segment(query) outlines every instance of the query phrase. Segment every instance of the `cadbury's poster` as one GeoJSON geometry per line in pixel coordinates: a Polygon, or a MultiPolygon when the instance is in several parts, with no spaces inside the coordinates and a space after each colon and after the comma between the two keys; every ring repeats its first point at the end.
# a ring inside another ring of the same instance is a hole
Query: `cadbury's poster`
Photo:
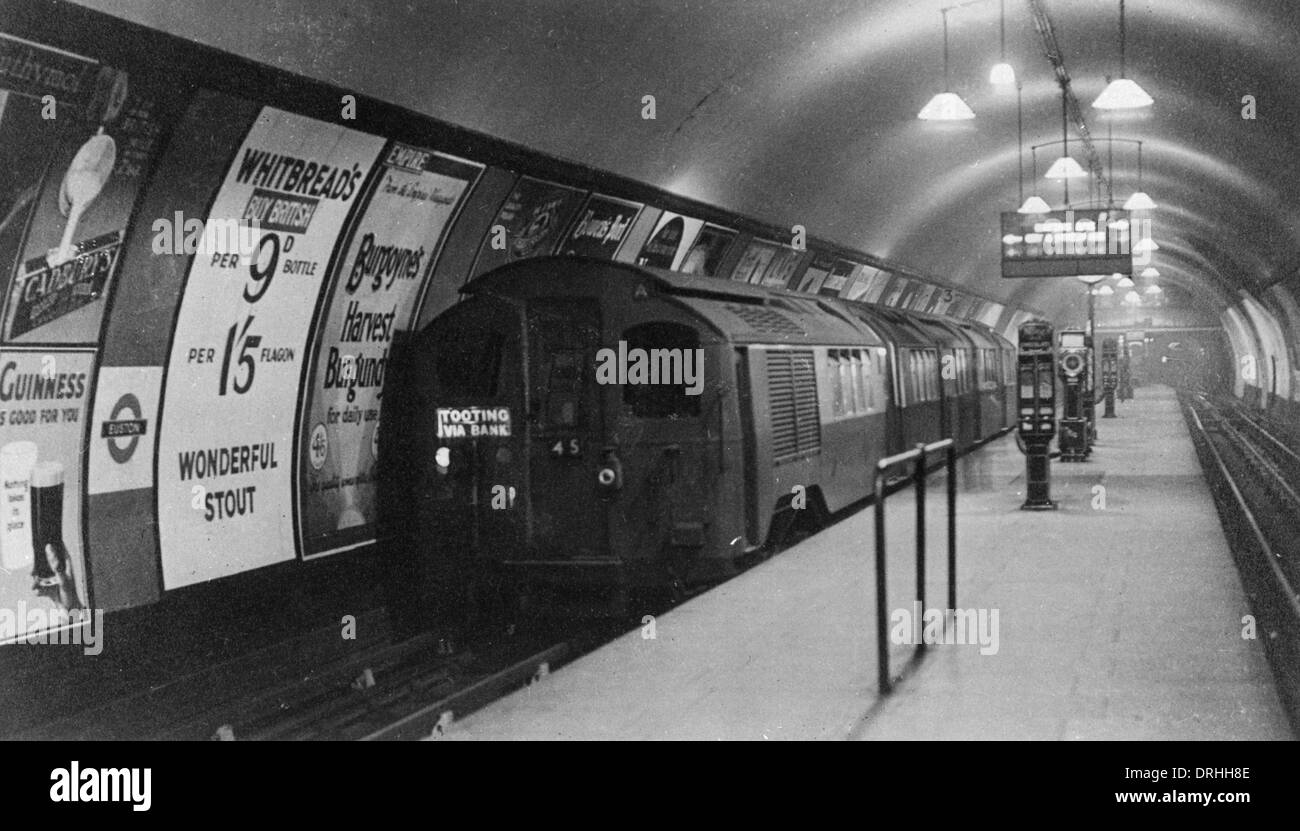
{"type": "Polygon", "coordinates": [[[298,458],[300,522],[304,558],[354,547],[376,539],[376,474],[384,375],[395,330],[409,329],[446,230],[483,167],[428,150],[396,143],[386,153],[367,206],[335,271],[321,320],[308,379],[298,458]]]}
{"type": "Polygon", "coordinates": [[[157,502],[164,588],[170,589],[253,569],[295,557],[291,489],[294,466],[293,431],[310,325],[335,245],[385,142],[381,138],[268,107],[264,108],[235,156],[208,218],[259,224],[260,237],[248,256],[195,256],[184,290],[169,358],[159,426],[157,502]]]}
{"type": "MultiPolygon", "coordinates": [[[[22,155],[21,167],[3,175],[30,178],[44,170],[42,183],[7,182],[4,227],[0,247],[9,279],[4,294],[3,336],[6,343],[90,344],[98,341],[107,288],[118,268],[124,232],[141,185],[156,155],[167,115],[161,94],[138,78],[105,66],[78,73],[67,54],[53,51],[35,56],[46,71],[36,75],[48,84],[55,73],[64,78],[50,112],[40,100],[25,99],[17,90],[4,93],[2,135],[5,155],[22,155]],[[10,226],[25,223],[29,229],[16,262],[10,267],[10,226]],[[56,124],[57,141],[50,140],[56,133],[38,123],[56,124]],[[47,159],[30,155],[49,147],[47,159]],[[15,128],[26,137],[11,136],[15,128]]],[[[0,46],[20,59],[36,47],[5,38],[0,46]]]]}

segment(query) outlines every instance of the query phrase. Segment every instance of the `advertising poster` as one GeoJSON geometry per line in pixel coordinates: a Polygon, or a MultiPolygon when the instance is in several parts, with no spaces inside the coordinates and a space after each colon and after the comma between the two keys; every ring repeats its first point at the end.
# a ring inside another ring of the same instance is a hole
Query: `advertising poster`
{"type": "Polygon", "coordinates": [[[817,255],[801,277],[797,290],[814,294],[818,293],[824,281],[836,264],[834,259],[823,255],[817,255]]]}
{"type": "Polygon", "coordinates": [[[895,277],[891,282],[884,296],[883,304],[893,308],[900,308],[899,304],[909,289],[909,281],[901,277],[895,277]]]}
{"type": "Polygon", "coordinates": [[[717,226],[706,224],[700,232],[680,266],[681,273],[708,276],[717,276],[722,263],[736,236],[735,231],[717,226]]]}
{"type": "Polygon", "coordinates": [[[704,224],[702,220],[692,219],[679,214],[664,212],[660,217],[652,234],[643,247],[637,261],[638,265],[669,269],[676,271],[681,270],[682,264],[704,224]]]}
{"type": "Polygon", "coordinates": [[[592,193],[561,248],[561,252],[566,255],[611,259],[616,255],[633,223],[643,208],[641,204],[592,193]]]}
{"type": "Polygon", "coordinates": [[[0,531],[0,643],[10,642],[40,631],[51,631],[69,624],[68,613],[90,610],[81,525],[81,449],[94,353],[89,351],[2,349],[0,353],[0,531]]]}
{"type": "Polygon", "coordinates": [[[935,287],[931,285],[918,285],[909,302],[908,308],[917,311],[925,311],[931,299],[935,292],[935,287]]]}
{"type": "Polygon", "coordinates": [[[497,234],[491,228],[480,249],[473,272],[476,276],[515,260],[552,254],[581,201],[582,192],[572,188],[527,177],[520,177],[512,193],[499,210],[490,228],[500,227],[503,233],[497,234]]]}
{"type": "Polygon", "coordinates": [[[785,288],[789,286],[790,281],[802,258],[804,253],[788,247],[782,247],[773,257],[761,279],[761,286],[775,288],[785,288]]]}
{"type": "Polygon", "coordinates": [[[325,122],[265,107],[237,152],[211,209],[209,219],[257,221],[261,235],[250,254],[195,257],[185,285],[168,362],[158,438],[157,506],[164,588],[172,589],[295,558],[291,489],[294,466],[293,432],[310,324],[335,246],[385,140],[325,122]]]}
{"type": "Polygon", "coordinates": [[[6,286],[3,336],[6,343],[90,344],[98,341],[107,290],[120,261],[123,236],[141,186],[159,150],[161,135],[170,116],[161,92],[145,85],[140,77],[99,66],[83,107],[58,101],[58,121],[64,125],[52,147],[44,179],[31,198],[27,235],[6,286]]]}
{"type": "Polygon", "coordinates": [[[386,152],[367,206],[335,268],[313,350],[306,388],[297,465],[302,551],[304,558],[347,549],[375,540],[377,517],[375,481],[381,423],[381,394],[390,345],[396,330],[410,330],[418,301],[431,274],[445,232],[482,170],[482,166],[421,148],[396,143],[386,152]]]}
{"type": "Polygon", "coordinates": [[[867,286],[860,298],[863,302],[879,303],[891,280],[892,276],[889,272],[868,267],[866,271],[871,272],[867,280],[867,286]]]}
{"type": "Polygon", "coordinates": [[[826,296],[840,296],[849,282],[855,267],[853,263],[843,260],[837,260],[831,272],[827,277],[819,290],[819,294],[826,296]]]}
{"type": "Polygon", "coordinates": [[[751,242],[732,272],[730,280],[749,283],[757,283],[780,247],[775,243],[756,240],[751,242]]]}

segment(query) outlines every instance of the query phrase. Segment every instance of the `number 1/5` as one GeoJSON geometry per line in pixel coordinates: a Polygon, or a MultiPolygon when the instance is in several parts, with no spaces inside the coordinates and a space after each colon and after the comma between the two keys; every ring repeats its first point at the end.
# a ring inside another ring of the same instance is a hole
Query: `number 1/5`
{"type": "Polygon", "coordinates": [[[226,395],[228,382],[231,378],[231,360],[234,355],[234,348],[237,340],[242,340],[237,363],[248,371],[241,382],[237,370],[232,385],[236,394],[245,394],[251,387],[255,371],[255,361],[250,351],[260,346],[260,336],[247,334],[249,327],[256,317],[251,315],[246,320],[241,330],[237,322],[229,328],[224,351],[219,386],[219,395],[226,395]]]}

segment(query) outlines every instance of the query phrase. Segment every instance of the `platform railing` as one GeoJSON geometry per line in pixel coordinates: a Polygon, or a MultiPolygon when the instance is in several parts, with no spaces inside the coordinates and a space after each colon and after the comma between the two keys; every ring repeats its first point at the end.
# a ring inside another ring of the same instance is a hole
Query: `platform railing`
{"type": "MultiPolygon", "coordinates": [[[[885,474],[890,468],[913,461],[912,476],[915,494],[916,514],[916,598],[923,616],[925,611],[926,547],[926,529],[925,518],[927,461],[931,453],[946,449],[948,523],[947,528],[948,556],[948,609],[956,609],[956,504],[957,486],[955,441],[950,438],[929,444],[918,443],[913,449],[878,460],[876,467],[873,490],[875,509],[876,627],[878,675],[878,686],[882,696],[892,691],[889,669],[886,567],[886,503],[885,474]]],[[[916,651],[924,652],[926,646],[923,638],[916,651]]],[[[913,626],[921,626],[919,619],[913,626]]]]}

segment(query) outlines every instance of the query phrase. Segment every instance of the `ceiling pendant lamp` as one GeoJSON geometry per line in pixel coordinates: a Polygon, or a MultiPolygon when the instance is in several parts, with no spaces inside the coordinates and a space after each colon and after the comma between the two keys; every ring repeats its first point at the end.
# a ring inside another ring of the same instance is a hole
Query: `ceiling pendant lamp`
{"type": "Polygon", "coordinates": [[[1016,82],[1014,68],[1006,61],[1005,38],[1005,0],[1000,0],[1000,61],[991,68],[989,76],[990,83],[998,87],[1008,87],[1016,82]]]}
{"type": "Polygon", "coordinates": [[[1056,180],[1072,178],[1083,178],[1089,174],[1070,156],[1064,156],[1054,161],[1045,174],[1045,178],[1056,180]]]}
{"type": "Polygon", "coordinates": [[[1154,102],[1153,98],[1135,82],[1126,77],[1126,53],[1125,0],[1120,0],[1120,31],[1121,65],[1120,77],[1111,81],[1092,104],[1093,107],[1104,110],[1130,110],[1151,106],[1154,102]]]}
{"type": "Polygon", "coordinates": [[[1148,295],[1158,295],[1162,293],[1162,289],[1157,285],[1152,284],[1145,289],[1144,293],[1148,295]]]}
{"type": "Polygon", "coordinates": [[[1142,186],[1143,176],[1142,151],[1142,142],[1138,140],[1138,163],[1139,189],[1124,202],[1123,209],[1129,211],[1154,210],[1157,206],[1150,196],[1145,193],[1142,186]]]}
{"type": "MultiPolygon", "coordinates": [[[[1040,197],[1036,193],[1024,200],[1022,204],[1017,211],[1022,214],[1043,214],[1051,212],[1050,206],[1040,197]]],[[[1031,148],[1031,153],[1033,161],[1032,176],[1031,181],[1035,181],[1035,189],[1037,188],[1036,167],[1036,148],[1031,148]]],[[[1022,182],[1021,194],[1023,197],[1023,184],[1022,182]]]]}
{"type": "Polygon", "coordinates": [[[1132,288],[1135,284],[1133,280],[1129,277],[1125,276],[1117,282],[1116,286],[1120,288],[1132,288]]]}
{"type": "Polygon", "coordinates": [[[1114,294],[1114,290],[1110,286],[1106,285],[1103,285],[1094,290],[1096,294],[1102,296],[1110,296],[1114,294]]]}
{"type": "Polygon", "coordinates": [[[935,95],[917,115],[921,120],[945,121],[972,120],[976,115],[960,96],[950,91],[949,74],[948,45],[947,9],[943,9],[944,51],[944,92],[935,95]]]}
{"type": "Polygon", "coordinates": [[[1152,239],[1148,237],[1137,242],[1131,250],[1135,253],[1147,253],[1159,250],[1160,246],[1152,239]]]}
{"type": "Polygon", "coordinates": [[[1151,266],[1148,266],[1138,275],[1144,278],[1153,279],[1160,276],[1160,272],[1155,268],[1151,266]]]}
{"type": "Polygon", "coordinates": [[[1124,302],[1130,304],[1137,305],[1141,303],[1141,296],[1135,291],[1129,290],[1124,297],[1124,302]]]}

